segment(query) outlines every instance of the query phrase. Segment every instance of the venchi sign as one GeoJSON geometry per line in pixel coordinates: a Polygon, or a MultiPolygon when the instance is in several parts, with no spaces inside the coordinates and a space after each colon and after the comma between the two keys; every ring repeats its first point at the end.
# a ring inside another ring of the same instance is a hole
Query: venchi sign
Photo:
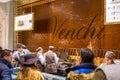
{"type": "Polygon", "coordinates": [[[87,35],[90,34],[90,36],[88,36],[92,39],[95,38],[100,39],[104,37],[103,30],[104,32],[104,26],[99,29],[99,31],[96,31],[96,28],[91,25],[95,22],[94,21],[98,15],[97,13],[92,19],[90,22],[90,24],[86,27],[87,26],[82,26],[78,28],[80,29],[72,28],[73,29],[66,28],[62,28],[63,26],[69,19],[67,19],[63,20],[63,21],[60,26],[57,26],[58,23],[57,18],[56,16],[52,17],[53,18],[55,19],[54,25],[53,28],[54,26],[53,35],[53,39],[57,38],[60,39],[65,39],[70,38],[71,40],[76,39],[78,40],[87,38],[87,35]],[[83,34],[80,33],[83,32],[83,34]]]}

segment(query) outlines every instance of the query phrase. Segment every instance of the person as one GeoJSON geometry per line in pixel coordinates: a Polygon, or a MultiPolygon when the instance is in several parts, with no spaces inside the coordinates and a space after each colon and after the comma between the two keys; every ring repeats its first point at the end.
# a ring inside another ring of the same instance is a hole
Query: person
{"type": "Polygon", "coordinates": [[[45,59],[43,55],[43,48],[42,47],[38,47],[36,50],[36,55],[38,59],[37,64],[38,69],[42,72],[44,72],[45,63],[45,59]]]}
{"type": "Polygon", "coordinates": [[[66,49],[67,48],[63,49],[63,51],[60,55],[60,59],[63,59],[64,61],[67,60],[68,56],[68,51],[67,53],[66,49]]]}
{"type": "Polygon", "coordinates": [[[113,64],[115,64],[114,60],[116,56],[114,52],[110,51],[107,51],[105,54],[104,63],[103,62],[100,66],[108,65],[113,64]]]}
{"type": "Polygon", "coordinates": [[[22,65],[21,61],[24,61],[24,58],[23,57],[27,54],[28,54],[25,50],[24,52],[23,45],[24,44],[18,43],[16,46],[16,50],[18,50],[14,53],[13,54],[13,62],[14,60],[18,62],[18,64],[21,64],[22,65]]]}
{"type": "Polygon", "coordinates": [[[56,74],[57,72],[57,64],[59,59],[55,53],[53,52],[54,50],[54,46],[49,46],[49,50],[44,54],[46,66],[45,68],[45,72],[50,73],[56,74]]]}
{"type": "Polygon", "coordinates": [[[12,78],[11,74],[13,74],[13,67],[11,61],[12,63],[12,51],[7,49],[4,49],[2,52],[0,62],[0,80],[12,80],[12,78]]]}
{"type": "Polygon", "coordinates": [[[22,67],[21,66],[20,70],[17,74],[16,80],[44,80],[44,78],[41,72],[37,70],[37,66],[36,65],[37,59],[35,55],[33,54],[28,54],[24,56],[24,62],[21,63],[23,64],[22,67]]]}
{"type": "Polygon", "coordinates": [[[120,80],[120,75],[119,77],[120,69],[120,64],[110,64],[112,65],[107,65],[99,67],[96,69],[92,80],[120,80]]]}
{"type": "Polygon", "coordinates": [[[69,68],[66,69],[67,76],[67,80],[91,80],[94,74],[94,70],[95,70],[97,66],[95,65],[94,65],[93,61],[94,57],[94,53],[88,48],[81,48],[80,53],[80,64],[79,65],[73,66],[69,68]]]}
{"type": "Polygon", "coordinates": [[[22,48],[23,50],[26,54],[30,54],[30,52],[25,45],[22,44],[22,48]]]}
{"type": "Polygon", "coordinates": [[[56,53],[56,54],[59,59],[60,55],[59,48],[57,46],[54,52],[56,53]]]}

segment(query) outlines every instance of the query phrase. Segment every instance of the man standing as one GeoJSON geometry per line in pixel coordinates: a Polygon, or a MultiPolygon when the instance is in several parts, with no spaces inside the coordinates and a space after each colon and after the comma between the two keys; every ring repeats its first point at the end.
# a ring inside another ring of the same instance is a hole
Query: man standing
{"type": "Polygon", "coordinates": [[[68,76],[68,80],[91,80],[94,74],[95,73],[93,73],[96,67],[93,62],[94,57],[94,53],[88,48],[81,48],[80,53],[80,64],[75,66],[69,67],[71,68],[66,69],[67,74],[68,72],[67,78],[68,76]]]}
{"type": "Polygon", "coordinates": [[[2,51],[0,62],[0,80],[12,80],[11,74],[13,73],[13,67],[11,63],[12,61],[12,51],[7,49],[6,49],[2,51]]]}
{"type": "Polygon", "coordinates": [[[16,48],[17,52],[16,50],[14,54],[13,52],[13,60],[19,61],[18,62],[18,64],[23,64],[21,62],[25,61],[24,60],[24,56],[29,53],[27,52],[23,49],[23,44],[19,43],[16,45],[16,48]]]}
{"type": "Polygon", "coordinates": [[[49,46],[49,50],[44,54],[45,60],[46,65],[45,72],[50,73],[57,73],[57,68],[56,64],[58,63],[58,59],[57,55],[53,52],[54,50],[54,46],[49,46]]]}

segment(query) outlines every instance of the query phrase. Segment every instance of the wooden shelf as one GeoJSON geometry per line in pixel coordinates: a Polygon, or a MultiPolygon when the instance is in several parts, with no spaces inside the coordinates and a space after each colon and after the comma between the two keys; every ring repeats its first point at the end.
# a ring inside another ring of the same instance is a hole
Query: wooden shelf
{"type": "Polygon", "coordinates": [[[20,6],[18,6],[18,9],[24,8],[28,8],[32,6],[32,7],[35,6],[44,4],[49,3],[54,1],[56,0],[45,0],[43,1],[38,1],[31,3],[20,6]]]}

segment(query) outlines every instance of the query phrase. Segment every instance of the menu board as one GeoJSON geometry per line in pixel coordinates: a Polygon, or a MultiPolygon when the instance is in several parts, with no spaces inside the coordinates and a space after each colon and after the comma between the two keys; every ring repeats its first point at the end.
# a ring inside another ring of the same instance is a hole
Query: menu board
{"type": "Polygon", "coordinates": [[[15,16],[15,31],[22,31],[29,30],[33,30],[33,26],[34,18],[33,13],[31,13],[27,14],[18,16],[15,16]]]}
{"type": "Polygon", "coordinates": [[[120,23],[120,0],[105,0],[105,24],[110,24],[108,23],[113,24],[120,23]]]}

